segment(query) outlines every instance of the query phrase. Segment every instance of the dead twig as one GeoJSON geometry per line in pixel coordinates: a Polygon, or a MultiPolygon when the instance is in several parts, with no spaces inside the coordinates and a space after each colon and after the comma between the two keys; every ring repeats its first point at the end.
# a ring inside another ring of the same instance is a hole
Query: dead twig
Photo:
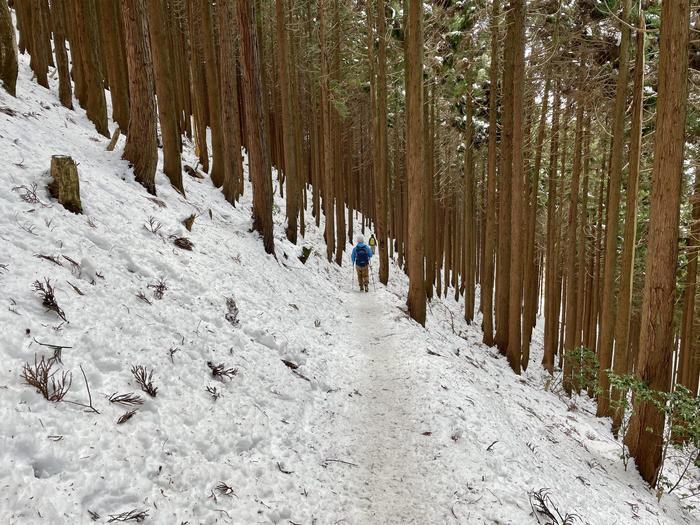
{"type": "Polygon", "coordinates": [[[95,413],[100,414],[100,412],[96,409],[94,407],[92,403],[91,393],[89,388],[89,384],[85,373],[83,369],[82,365],[80,365],[80,369],[84,379],[88,396],[89,403],[88,405],[78,402],[67,400],[65,402],[73,404],[87,408],[95,413]]]}
{"type": "Polygon", "coordinates": [[[58,256],[47,255],[41,254],[34,254],[34,257],[46,260],[51,262],[57,265],[62,267],[62,265],[58,258],[58,256]]]}
{"type": "Polygon", "coordinates": [[[116,522],[117,521],[122,522],[131,521],[135,521],[139,523],[145,520],[148,515],[148,510],[143,510],[135,509],[118,514],[114,515],[110,515],[110,520],[109,518],[108,523],[116,522]]]}
{"type": "Polygon", "coordinates": [[[117,421],[117,424],[123,424],[134,416],[138,409],[133,410],[125,412],[122,416],[121,415],[117,421]]]}
{"type": "Polygon", "coordinates": [[[145,302],[150,305],[152,305],[152,303],[146,296],[143,292],[144,291],[139,291],[136,295],[137,298],[145,302]]]}
{"type": "Polygon", "coordinates": [[[277,466],[280,472],[284,473],[285,474],[293,474],[293,471],[289,471],[284,469],[281,465],[280,462],[277,462],[277,466]]]}
{"type": "Polygon", "coordinates": [[[357,464],[350,462],[338,459],[326,458],[322,464],[322,466],[326,467],[328,463],[332,462],[345,464],[354,467],[359,467],[357,464]]]}
{"type": "Polygon", "coordinates": [[[21,195],[20,193],[20,198],[24,201],[30,204],[41,204],[41,202],[36,193],[37,193],[38,186],[37,183],[32,183],[29,187],[25,185],[17,186],[12,188],[12,191],[18,192],[23,191],[21,195]]]}
{"type": "Polygon", "coordinates": [[[84,296],[84,293],[75,285],[68,281],[66,281],[74,290],[78,295],[83,296],[84,296]]]}
{"type": "Polygon", "coordinates": [[[71,349],[73,346],[67,346],[51,344],[42,343],[37,340],[33,338],[34,342],[42,346],[49,347],[54,351],[53,359],[57,361],[62,364],[61,353],[63,349],[71,349]]]}

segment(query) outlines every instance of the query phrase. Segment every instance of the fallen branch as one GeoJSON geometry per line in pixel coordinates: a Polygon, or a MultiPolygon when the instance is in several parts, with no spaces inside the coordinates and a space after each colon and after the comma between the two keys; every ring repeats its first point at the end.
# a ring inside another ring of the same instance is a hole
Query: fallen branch
{"type": "Polygon", "coordinates": [[[83,369],[82,365],[79,365],[85,382],[89,400],[89,404],[88,405],[78,402],[68,400],[64,400],[64,402],[84,407],[94,412],[94,413],[101,414],[98,410],[93,407],[92,402],[91,393],[89,388],[89,384],[85,373],[83,369]]]}
{"type": "Polygon", "coordinates": [[[325,464],[332,462],[345,464],[354,467],[359,467],[357,464],[350,462],[338,459],[337,459],[328,458],[324,460],[323,465],[324,467],[328,465],[325,464]]]}
{"type": "Polygon", "coordinates": [[[69,346],[65,346],[52,344],[47,344],[39,342],[36,338],[32,339],[39,345],[51,348],[54,352],[53,358],[57,361],[62,364],[61,355],[61,351],[64,349],[69,349],[73,347],[69,346]]]}
{"type": "Polygon", "coordinates": [[[281,462],[277,462],[278,469],[283,473],[286,474],[293,474],[293,471],[289,471],[284,469],[283,468],[280,463],[281,462]]]}

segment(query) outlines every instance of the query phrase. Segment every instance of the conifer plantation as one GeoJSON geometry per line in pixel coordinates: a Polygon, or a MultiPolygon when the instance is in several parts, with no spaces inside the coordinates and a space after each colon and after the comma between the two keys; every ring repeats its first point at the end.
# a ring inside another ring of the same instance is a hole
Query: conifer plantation
{"type": "Polygon", "coordinates": [[[199,160],[197,167],[236,208],[249,176],[253,190],[252,224],[266,253],[276,255],[273,215],[273,176],[286,204],[286,240],[303,247],[307,222],[323,227],[327,260],[351,271],[349,251],[355,243],[354,219],[377,237],[377,288],[387,284],[397,270],[409,275],[405,310],[415,322],[425,326],[435,297],[452,297],[463,305],[464,321],[482,326],[484,344],[496,347],[516,375],[532,367],[544,368],[569,396],[590,396],[616,435],[621,434],[642,478],[653,487],[658,483],[670,431],[672,442],[698,443],[697,397],[700,373],[700,287],[697,280],[700,239],[700,6],[688,0],[170,0],[0,0],[0,86],[15,97],[18,53],[30,56],[34,82],[44,90],[57,74],[61,105],[86,114],[100,136],[127,135],[122,154],[147,192],[155,196],[158,149],[162,148],[164,174],[184,199],[182,144],[194,144],[199,160]],[[673,409],[676,394],[695,406],[695,420],[680,417],[673,409]],[[532,362],[534,326],[543,326],[543,359],[532,362]]]}

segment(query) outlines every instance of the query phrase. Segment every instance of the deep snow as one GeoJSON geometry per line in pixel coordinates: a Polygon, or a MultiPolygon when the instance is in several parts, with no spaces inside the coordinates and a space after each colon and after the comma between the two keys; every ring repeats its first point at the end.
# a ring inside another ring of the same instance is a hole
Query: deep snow
{"type": "MultiPolygon", "coordinates": [[[[0,266],[0,349],[3,365],[0,374],[0,517],[3,523],[91,523],[91,511],[100,523],[131,509],[148,511],[144,523],[536,524],[527,493],[547,487],[559,509],[593,525],[698,523],[673,494],[658,501],[631,467],[625,472],[607,420],[596,419],[588,399],[573,404],[544,389],[546,375],[540,367],[541,333],[536,331],[531,366],[522,377],[515,376],[495,350],[482,345],[478,324],[467,326],[454,300],[432,300],[426,330],[410,320],[404,306],[408,280],[392,264],[389,285],[367,294],[352,289],[352,267],[326,263],[321,231],[310,223],[301,245],[314,247],[305,266],[296,258],[301,249],[283,239],[284,203],[278,197],[275,216],[277,259],[264,253],[259,235],[250,232],[251,187],[234,209],[208,181],[185,177],[186,199],[170,188],[163,174],[157,176],[157,200],[135,182],[127,162],[120,159],[124,138],[112,153],[79,108],[73,112],[59,106],[55,78],[50,92],[32,83],[27,57],[22,57],[17,100],[0,90],[0,266]],[[35,341],[64,346],[61,369],[73,373],[68,400],[88,404],[82,366],[97,414],[71,403],[49,403],[19,378],[24,364],[53,352],[35,341]],[[70,154],[79,164],[84,215],[67,213],[46,191],[51,154],[70,154]],[[69,323],[44,308],[31,283],[49,277],[69,323]],[[128,422],[115,423],[126,409],[107,400],[112,393],[137,392],[145,402],[128,422]],[[140,391],[130,371],[133,364],[154,370],[155,399],[140,391]],[[238,369],[232,379],[214,379],[207,362],[238,369]],[[195,245],[192,252],[174,246],[171,235],[188,237],[195,245]],[[239,309],[237,325],[226,319],[228,297],[239,309]],[[40,203],[28,203],[20,197],[35,183],[40,203]],[[152,286],[161,278],[168,285],[162,299],[155,299],[152,286]],[[182,220],[197,213],[192,232],[185,231],[182,220]],[[150,217],[162,225],[157,234],[145,229],[150,217]],[[228,495],[215,489],[222,481],[234,491],[228,495]],[[55,255],[61,266],[38,257],[55,255]],[[206,388],[215,388],[221,396],[215,400],[206,388]],[[141,291],[151,305],[136,296],[141,291]]],[[[183,161],[194,166],[192,147],[186,147],[183,161]]]]}

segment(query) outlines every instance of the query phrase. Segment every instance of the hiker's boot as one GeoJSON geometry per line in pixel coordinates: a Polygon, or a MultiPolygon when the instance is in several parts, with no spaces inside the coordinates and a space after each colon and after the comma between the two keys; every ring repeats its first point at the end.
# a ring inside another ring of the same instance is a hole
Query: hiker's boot
{"type": "Polygon", "coordinates": [[[365,291],[367,292],[369,291],[368,287],[368,283],[365,283],[365,291]]]}

